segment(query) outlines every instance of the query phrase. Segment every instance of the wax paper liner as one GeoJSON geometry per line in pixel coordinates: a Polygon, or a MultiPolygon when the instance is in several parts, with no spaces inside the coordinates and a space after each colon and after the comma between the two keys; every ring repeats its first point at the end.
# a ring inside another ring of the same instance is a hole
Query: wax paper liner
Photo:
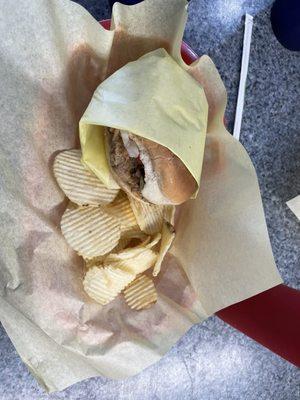
{"type": "Polygon", "coordinates": [[[61,150],[79,146],[78,133],[79,121],[101,81],[120,67],[161,46],[174,55],[179,48],[186,17],[185,0],[150,0],[131,7],[114,5],[113,31],[105,31],[80,5],[64,0],[19,0],[17,8],[11,0],[1,5],[0,84],[1,95],[0,190],[1,219],[0,232],[0,319],[21,357],[38,380],[49,391],[59,390],[88,377],[101,375],[113,378],[123,378],[136,374],[159,359],[190,327],[218,310],[279,284],[281,280],[275,266],[268,237],[256,175],[252,163],[242,146],[222,126],[227,93],[212,62],[206,55],[187,70],[203,86],[209,106],[207,137],[200,192],[196,200],[191,200],[182,208],[175,244],[155,282],[159,296],[158,303],[151,309],[139,312],[130,310],[121,296],[105,307],[96,304],[83,292],[83,261],[69,247],[60,232],[59,223],[67,201],[56,184],[52,171],[54,156],[61,150]]]}

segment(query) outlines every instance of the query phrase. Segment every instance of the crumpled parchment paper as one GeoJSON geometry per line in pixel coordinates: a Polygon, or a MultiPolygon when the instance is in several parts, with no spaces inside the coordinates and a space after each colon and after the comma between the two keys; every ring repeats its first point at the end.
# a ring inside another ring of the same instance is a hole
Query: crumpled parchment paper
{"type": "Polygon", "coordinates": [[[156,361],[194,324],[203,320],[216,311],[281,283],[271,252],[256,175],[252,164],[244,149],[223,127],[223,118],[226,101],[226,92],[212,61],[205,55],[187,70],[203,86],[209,105],[208,128],[201,184],[197,199],[189,201],[182,209],[175,244],[156,281],[159,297],[158,303],[151,309],[140,312],[130,311],[121,297],[104,307],[92,302],[83,291],[82,283],[83,269],[82,260],[68,246],[61,234],[58,224],[67,202],[52,176],[52,162],[58,151],[79,146],[78,124],[97,87],[105,77],[127,63],[158,47],[165,47],[181,63],[179,51],[186,15],[184,0],[149,0],[132,7],[114,5],[113,31],[106,31],[81,7],[67,0],[18,0],[18,8],[13,1],[4,2],[0,9],[0,89],[1,93],[0,190],[1,219],[0,230],[0,319],[22,359],[43,386],[49,391],[60,390],[76,382],[92,376],[103,375],[113,378],[122,378],[135,374],[156,361]]]}

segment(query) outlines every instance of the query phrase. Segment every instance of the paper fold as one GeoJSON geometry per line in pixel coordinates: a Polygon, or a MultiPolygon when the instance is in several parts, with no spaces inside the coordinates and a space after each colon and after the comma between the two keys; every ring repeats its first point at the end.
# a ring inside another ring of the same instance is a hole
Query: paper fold
{"type": "Polygon", "coordinates": [[[106,154],[103,136],[105,127],[107,126],[127,131],[165,146],[181,159],[193,176],[199,186],[201,174],[207,125],[208,106],[203,89],[191,76],[172,59],[164,49],[158,49],[123,67],[108,78],[97,88],[89,105],[80,121],[80,137],[83,156],[82,160],[107,186],[111,186],[112,179],[106,159],[106,154]]]}

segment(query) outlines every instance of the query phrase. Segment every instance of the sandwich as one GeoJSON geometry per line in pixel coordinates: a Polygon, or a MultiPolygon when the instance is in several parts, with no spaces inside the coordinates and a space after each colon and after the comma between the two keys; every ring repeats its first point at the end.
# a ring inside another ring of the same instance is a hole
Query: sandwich
{"type": "Polygon", "coordinates": [[[113,177],[122,189],[130,195],[142,201],[158,205],[179,205],[190,199],[197,189],[197,182],[182,161],[173,153],[167,148],[157,143],[126,131],[107,127],[105,132],[107,157],[113,177]]]}

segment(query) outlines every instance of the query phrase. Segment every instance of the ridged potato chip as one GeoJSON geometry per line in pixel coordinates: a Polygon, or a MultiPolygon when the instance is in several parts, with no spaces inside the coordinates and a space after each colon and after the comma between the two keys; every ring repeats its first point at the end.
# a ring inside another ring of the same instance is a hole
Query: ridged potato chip
{"type": "Polygon", "coordinates": [[[174,226],[175,217],[176,207],[174,206],[165,206],[164,209],[163,216],[164,220],[168,222],[170,224],[174,226]]]}
{"type": "Polygon", "coordinates": [[[148,239],[148,235],[145,232],[141,231],[139,227],[138,227],[135,229],[129,230],[125,232],[123,232],[121,236],[125,239],[125,238],[130,239],[130,240],[135,239],[140,242],[146,240],[147,237],[148,239]]]}
{"type": "Polygon", "coordinates": [[[151,235],[161,231],[163,222],[164,206],[160,206],[152,204],[148,204],[138,200],[130,196],[129,195],[129,200],[134,214],[136,218],[137,222],[143,232],[151,235]]]}
{"type": "Polygon", "coordinates": [[[117,251],[112,252],[104,257],[104,262],[107,263],[116,262],[122,260],[129,259],[134,257],[145,251],[147,249],[151,249],[158,243],[161,238],[161,234],[159,233],[151,240],[151,236],[147,236],[145,240],[138,245],[136,246],[123,249],[117,252],[117,251]]]}
{"type": "Polygon", "coordinates": [[[153,238],[152,241],[150,236],[149,238],[142,243],[141,242],[141,247],[145,246],[147,248],[152,248],[156,246],[159,242],[160,241],[162,236],[161,233],[157,233],[153,238]]]}
{"type": "Polygon", "coordinates": [[[105,256],[100,256],[89,259],[85,259],[85,266],[87,269],[92,267],[95,266],[102,266],[105,256]]]}
{"type": "Polygon", "coordinates": [[[105,186],[95,175],[85,168],[81,162],[81,150],[73,149],[74,150],[63,151],[57,155],[54,162],[53,171],[58,184],[67,197],[73,202],[79,205],[91,205],[96,206],[102,204],[107,204],[113,201],[117,195],[119,190],[117,189],[107,189],[105,186]]]}
{"type": "Polygon", "coordinates": [[[129,231],[133,232],[139,230],[139,226],[138,226],[136,218],[134,214],[127,196],[124,192],[120,191],[120,192],[116,198],[113,202],[104,207],[104,210],[108,213],[116,217],[120,221],[121,229],[122,233],[129,231]]]}
{"type": "Polygon", "coordinates": [[[86,274],[83,283],[84,289],[87,294],[94,300],[100,304],[103,305],[107,304],[115,298],[130,282],[134,280],[135,275],[125,271],[115,268],[110,267],[100,268],[96,266],[89,269],[86,274]]]}
{"type": "Polygon", "coordinates": [[[125,249],[129,244],[131,241],[131,239],[129,238],[125,238],[127,237],[123,238],[122,235],[117,245],[112,251],[114,252],[118,252],[125,249]]]}
{"type": "Polygon", "coordinates": [[[112,251],[113,253],[117,253],[127,248],[131,248],[142,245],[145,242],[149,243],[151,239],[151,237],[146,235],[145,233],[139,230],[140,231],[127,231],[122,234],[120,240],[118,244],[112,251]]]}
{"type": "Polygon", "coordinates": [[[167,222],[164,222],[162,232],[160,248],[158,254],[158,255],[153,271],[153,276],[157,276],[160,271],[161,267],[161,265],[165,256],[169,250],[172,244],[175,237],[175,234],[174,227],[167,222]]]}
{"type": "Polygon", "coordinates": [[[132,247],[138,247],[136,248],[142,247],[149,248],[151,249],[157,245],[161,239],[161,233],[157,233],[153,238],[150,236],[146,236],[145,239],[135,246],[132,247]]]}
{"type": "Polygon", "coordinates": [[[152,250],[148,248],[142,247],[137,247],[133,248],[129,248],[125,250],[115,254],[110,254],[105,258],[104,262],[104,266],[109,266],[121,269],[128,272],[136,275],[142,273],[152,267],[153,267],[157,259],[157,253],[152,250]]]}
{"type": "Polygon", "coordinates": [[[120,226],[118,220],[114,217],[104,212],[98,207],[80,207],[76,208],[69,206],[63,215],[61,222],[61,230],[69,245],[82,256],[86,259],[91,259],[105,254],[112,250],[118,243],[120,238],[121,232],[120,226]]]}
{"type": "Polygon", "coordinates": [[[126,302],[132,309],[137,310],[147,309],[157,301],[157,293],[154,285],[152,280],[148,277],[144,275],[141,275],[132,282],[126,288],[123,293],[126,302]]]}

